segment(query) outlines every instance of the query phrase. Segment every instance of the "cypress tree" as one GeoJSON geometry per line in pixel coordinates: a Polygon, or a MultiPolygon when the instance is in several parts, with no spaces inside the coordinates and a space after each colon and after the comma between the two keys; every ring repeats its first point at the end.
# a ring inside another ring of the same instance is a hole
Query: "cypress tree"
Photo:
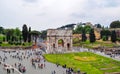
{"type": "Polygon", "coordinates": [[[24,42],[26,42],[28,37],[28,29],[26,24],[24,24],[22,28],[22,34],[24,42]]]}
{"type": "Polygon", "coordinates": [[[29,44],[31,41],[31,27],[29,27],[28,39],[29,44]]]}
{"type": "Polygon", "coordinates": [[[94,33],[94,29],[91,29],[89,35],[90,43],[92,43],[96,41],[95,34],[94,33]]]}
{"type": "Polygon", "coordinates": [[[82,32],[82,40],[83,42],[86,41],[87,37],[86,36],[85,29],[83,29],[82,32]]]}
{"type": "Polygon", "coordinates": [[[114,29],[111,33],[111,40],[112,42],[116,42],[117,40],[117,38],[115,30],[114,29]]]}

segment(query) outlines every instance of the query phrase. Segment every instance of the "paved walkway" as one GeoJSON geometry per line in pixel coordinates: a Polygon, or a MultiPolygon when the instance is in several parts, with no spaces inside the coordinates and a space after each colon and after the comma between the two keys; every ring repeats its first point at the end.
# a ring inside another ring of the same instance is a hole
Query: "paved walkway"
{"type": "MultiPolygon", "coordinates": [[[[38,64],[36,62],[36,68],[32,66],[31,61],[30,61],[33,56],[34,55],[31,56],[27,59],[20,60],[15,58],[12,58],[11,55],[17,54],[15,53],[9,53],[11,54],[7,53],[3,53],[1,50],[0,52],[0,56],[2,57],[6,56],[8,58],[5,60],[5,64],[6,63],[10,64],[14,66],[15,62],[18,66],[18,63],[20,63],[26,67],[26,72],[23,74],[52,74],[52,73],[55,69],[56,73],[57,74],[64,74],[66,71],[66,69],[65,69],[60,66],[58,67],[54,64],[47,62],[45,62],[45,67],[42,69],[38,68],[38,64]]],[[[0,66],[0,71],[1,73],[0,74],[7,74],[7,71],[5,70],[3,70],[3,66],[1,64],[0,66]]],[[[21,51],[18,53],[24,53],[25,55],[25,51],[21,51]]],[[[15,72],[14,74],[19,74],[15,72]]],[[[12,74],[12,73],[13,72],[9,73],[12,74]]]]}

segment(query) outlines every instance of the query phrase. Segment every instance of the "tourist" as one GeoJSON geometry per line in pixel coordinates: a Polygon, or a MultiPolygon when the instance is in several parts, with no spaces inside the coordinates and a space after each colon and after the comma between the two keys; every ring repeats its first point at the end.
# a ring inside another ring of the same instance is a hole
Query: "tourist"
{"type": "Polygon", "coordinates": [[[44,62],[44,68],[46,66],[44,62]]]}
{"type": "Polygon", "coordinates": [[[43,64],[41,64],[41,69],[43,69],[43,64]]]}
{"type": "Polygon", "coordinates": [[[32,64],[36,70],[36,66],[34,62],[32,62],[32,64]]]}
{"type": "Polygon", "coordinates": [[[38,68],[41,68],[41,66],[42,65],[38,64],[38,68]]]}
{"type": "Polygon", "coordinates": [[[53,71],[52,72],[51,74],[56,74],[55,70],[53,71]]]}
{"type": "Polygon", "coordinates": [[[57,68],[59,66],[58,62],[57,64],[56,62],[57,68]]]}
{"type": "Polygon", "coordinates": [[[80,70],[78,69],[77,73],[80,74],[80,70]]]}
{"type": "Polygon", "coordinates": [[[7,69],[7,73],[11,74],[10,73],[10,69],[7,69]]]}
{"type": "Polygon", "coordinates": [[[6,73],[10,72],[8,70],[10,69],[5,70],[8,72],[6,73]]]}
{"type": "Polygon", "coordinates": [[[53,73],[56,74],[56,71],[54,69],[53,73]]]}
{"type": "Polygon", "coordinates": [[[25,65],[22,69],[23,72],[27,71],[26,70],[25,65]]]}
{"type": "Polygon", "coordinates": [[[15,68],[17,66],[16,62],[15,64],[15,68]]]}
{"type": "Polygon", "coordinates": [[[66,69],[66,74],[68,74],[68,69],[66,69]]]}
{"type": "Polygon", "coordinates": [[[14,68],[12,68],[12,72],[14,73],[14,68]]]}
{"type": "Polygon", "coordinates": [[[5,62],[5,58],[3,58],[3,62],[5,62]]]}

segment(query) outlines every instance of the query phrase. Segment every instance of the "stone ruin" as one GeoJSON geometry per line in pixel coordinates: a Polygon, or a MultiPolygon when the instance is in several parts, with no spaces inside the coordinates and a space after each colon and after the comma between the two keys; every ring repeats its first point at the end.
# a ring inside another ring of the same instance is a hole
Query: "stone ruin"
{"type": "Polygon", "coordinates": [[[59,29],[48,29],[47,32],[47,52],[50,53],[63,53],[67,51],[71,51],[72,49],[72,30],[68,29],[61,29],[63,30],[59,29]],[[59,39],[61,42],[61,44],[59,44],[59,39]]]}

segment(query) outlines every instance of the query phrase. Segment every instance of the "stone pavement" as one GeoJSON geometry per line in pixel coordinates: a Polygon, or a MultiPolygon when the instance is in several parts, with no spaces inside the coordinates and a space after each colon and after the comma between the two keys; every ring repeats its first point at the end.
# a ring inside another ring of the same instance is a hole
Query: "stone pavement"
{"type": "MultiPolygon", "coordinates": [[[[22,60],[16,59],[14,59],[10,57],[11,53],[10,54],[8,53],[3,53],[1,50],[0,52],[0,56],[4,57],[4,55],[8,58],[4,61],[7,63],[13,65],[16,63],[18,64],[19,63],[23,64],[26,68],[26,72],[23,74],[52,74],[52,73],[55,69],[56,73],[57,74],[65,74],[66,70],[67,69],[65,69],[60,66],[58,67],[54,64],[47,62],[45,62],[45,67],[42,69],[38,68],[37,63],[36,64],[36,68],[32,66],[31,61],[30,62],[32,55],[30,58],[22,60]]],[[[0,74],[6,74],[8,73],[4,70],[3,69],[3,68],[0,64],[0,74]]],[[[14,74],[19,74],[15,72],[14,74]]],[[[23,51],[22,51],[22,52],[26,53],[23,51]]],[[[12,73],[13,72],[9,73],[12,74],[12,73]]],[[[14,54],[14,53],[13,52],[13,54],[14,54]]]]}

